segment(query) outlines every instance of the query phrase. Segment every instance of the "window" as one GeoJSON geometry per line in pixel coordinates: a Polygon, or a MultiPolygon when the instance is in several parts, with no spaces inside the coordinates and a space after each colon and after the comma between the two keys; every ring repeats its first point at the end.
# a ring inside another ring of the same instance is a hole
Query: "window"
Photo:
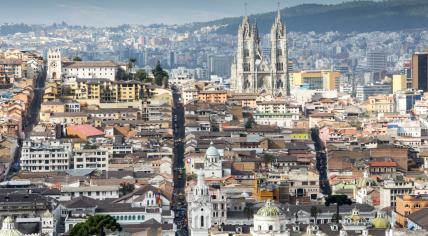
{"type": "Polygon", "coordinates": [[[200,217],[201,221],[200,219],[201,225],[200,223],[202,229],[204,226],[204,216],[202,216],[200,217]]]}

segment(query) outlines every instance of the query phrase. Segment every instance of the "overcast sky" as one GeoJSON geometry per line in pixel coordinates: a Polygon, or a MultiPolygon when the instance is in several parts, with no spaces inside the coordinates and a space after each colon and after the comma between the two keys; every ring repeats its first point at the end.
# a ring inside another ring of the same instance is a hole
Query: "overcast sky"
{"type": "MultiPolygon", "coordinates": [[[[278,0],[0,0],[0,23],[11,23],[48,24],[65,21],[70,24],[86,25],[91,26],[112,26],[125,23],[130,24],[143,24],[145,25],[155,23],[178,24],[200,21],[204,21],[226,17],[239,16],[244,14],[244,4],[248,2],[248,14],[265,12],[276,10],[277,6],[278,0]]],[[[281,7],[298,5],[304,3],[318,3],[329,4],[338,3],[349,0],[280,0],[281,7]]]]}

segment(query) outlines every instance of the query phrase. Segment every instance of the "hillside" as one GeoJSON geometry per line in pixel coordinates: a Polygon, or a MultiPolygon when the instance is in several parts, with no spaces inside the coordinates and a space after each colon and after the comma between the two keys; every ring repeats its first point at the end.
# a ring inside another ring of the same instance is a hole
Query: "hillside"
{"type": "MultiPolygon", "coordinates": [[[[394,31],[414,29],[428,28],[428,0],[386,0],[381,2],[361,1],[347,2],[335,5],[305,4],[280,10],[286,23],[289,31],[309,32],[307,31],[324,32],[330,31],[349,32],[389,31],[394,31]]],[[[220,33],[235,34],[242,18],[237,16],[236,18],[227,18],[219,20],[183,25],[179,30],[186,31],[191,31],[199,29],[203,27],[218,25],[223,26],[216,31],[220,33]]],[[[252,20],[256,19],[261,33],[268,33],[277,12],[270,12],[249,16],[252,20]]]]}

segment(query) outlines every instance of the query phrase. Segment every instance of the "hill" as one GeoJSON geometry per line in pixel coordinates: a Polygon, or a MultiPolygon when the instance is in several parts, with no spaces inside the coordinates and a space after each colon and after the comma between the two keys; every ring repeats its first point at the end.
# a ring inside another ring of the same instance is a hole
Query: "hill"
{"type": "MultiPolygon", "coordinates": [[[[385,0],[380,2],[366,1],[359,1],[347,2],[335,5],[307,4],[282,9],[281,14],[287,25],[288,31],[310,32],[308,31],[323,32],[333,31],[346,32],[394,31],[417,29],[424,29],[428,28],[428,0],[385,0]]],[[[186,31],[191,31],[199,29],[203,27],[218,26],[222,26],[215,32],[227,34],[236,34],[238,27],[243,17],[236,17],[234,18],[228,18],[207,22],[194,23],[181,26],[179,30],[186,31]]],[[[252,20],[256,19],[261,33],[265,33],[269,32],[275,16],[277,12],[271,12],[249,16],[252,20]]]]}

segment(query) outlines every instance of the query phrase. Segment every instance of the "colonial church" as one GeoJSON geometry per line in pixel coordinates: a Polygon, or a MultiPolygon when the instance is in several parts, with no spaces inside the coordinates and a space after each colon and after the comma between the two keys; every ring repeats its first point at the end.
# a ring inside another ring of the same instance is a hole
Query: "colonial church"
{"type": "Polygon", "coordinates": [[[231,68],[231,90],[238,93],[250,92],[253,93],[263,93],[275,96],[280,96],[289,95],[288,57],[287,40],[287,36],[285,24],[281,20],[281,15],[279,9],[277,16],[271,30],[270,39],[271,47],[269,59],[263,57],[257,25],[255,24],[250,24],[248,17],[244,17],[238,31],[238,46],[234,62],[231,68]]]}

